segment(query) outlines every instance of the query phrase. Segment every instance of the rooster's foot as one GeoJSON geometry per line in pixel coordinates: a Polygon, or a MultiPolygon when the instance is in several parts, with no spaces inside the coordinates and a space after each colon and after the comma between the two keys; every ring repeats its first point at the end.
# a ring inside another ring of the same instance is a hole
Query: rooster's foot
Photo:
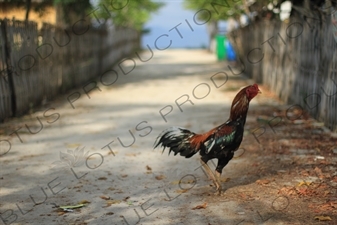
{"type": "Polygon", "coordinates": [[[216,196],[223,196],[223,194],[222,189],[217,189],[215,193],[213,194],[216,196]]]}
{"type": "Polygon", "coordinates": [[[231,179],[228,177],[223,177],[221,178],[220,179],[220,180],[222,183],[227,182],[231,179]]]}

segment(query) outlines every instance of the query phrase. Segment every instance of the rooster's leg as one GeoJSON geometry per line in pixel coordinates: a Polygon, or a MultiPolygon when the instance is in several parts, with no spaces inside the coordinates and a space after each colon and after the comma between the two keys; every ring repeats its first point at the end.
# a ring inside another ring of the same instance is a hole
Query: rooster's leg
{"type": "Polygon", "coordinates": [[[217,190],[217,194],[221,195],[222,189],[221,185],[221,181],[220,176],[221,178],[221,173],[216,170],[215,171],[215,177],[216,181],[218,184],[218,188],[215,190],[217,190]]]}
{"type": "Polygon", "coordinates": [[[218,182],[215,176],[210,168],[207,163],[206,161],[205,163],[201,157],[200,161],[208,176],[213,182],[216,187],[217,192],[220,188],[221,190],[220,186],[221,188],[220,182],[218,182]]]}
{"type": "Polygon", "coordinates": [[[227,165],[229,161],[233,158],[234,152],[229,152],[231,153],[226,156],[228,157],[223,158],[219,158],[217,168],[216,166],[215,172],[215,176],[216,182],[218,182],[220,188],[218,189],[217,190],[219,195],[221,195],[221,190],[222,192],[221,185],[221,181],[220,179],[223,168],[227,165]]]}

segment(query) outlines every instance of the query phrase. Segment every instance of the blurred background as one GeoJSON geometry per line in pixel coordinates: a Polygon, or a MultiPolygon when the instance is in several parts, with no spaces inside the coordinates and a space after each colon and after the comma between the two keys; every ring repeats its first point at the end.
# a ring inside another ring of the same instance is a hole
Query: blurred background
{"type": "Polygon", "coordinates": [[[152,15],[149,21],[146,24],[145,22],[144,29],[149,32],[143,35],[141,46],[145,48],[147,44],[154,48],[154,42],[160,35],[165,34],[169,34],[174,40],[169,48],[207,48],[209,41],[209,37],[207,34],[207,30],[206,25],[196,25],[194,21],[193,21],[195,13],[193,10],[188,10],[185,6],[184,1],[174,0],[168,1],[162,1],[164,4],[158,11],[152,15]],[[174,28],[175,26],[181,34],[183,38],[182,39],[174,28]],[[185,20],[189,22],[193,29],[193,32],[188,25],[185,20]]]}
{"type": "Polygon", "coordinates": [[[322,119],[330,129],[337,130],[336,105],[336,95],[327,93],[336,93],[337,83],[336,73],[337,63],[336,57],[337,23],[336,2],[331,0],[320,1],[300,0],[176,0],[159,1],[155,0],[24,0],[0,0],[0,121],[29,112],[36,106],[40,105],[59,94],[85,83],[103,74],[122,59],[147,50],[162,50],[178,48],[194,49],[201,48],[215,55],[218,60],[234,64],[256,82],[268,85],[284,102],[299,104],[317,118],[322,119]]]}

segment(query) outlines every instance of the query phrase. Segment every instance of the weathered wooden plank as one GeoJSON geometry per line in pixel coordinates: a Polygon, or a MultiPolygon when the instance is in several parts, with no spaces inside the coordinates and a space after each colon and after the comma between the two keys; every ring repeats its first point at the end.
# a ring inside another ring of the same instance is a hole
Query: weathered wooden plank
{"type": "Polygon", "coordinates": [[[0,32],[0,59],[1,79],[7,70],[6,63],[6,57],[1,53],[3,42],[7,42],[10,47],[10,68],[14,82],[14,96],[11,95],[4,81],[0,80],[0,121],[7,117],[14,115],[21,115],[27,112],[33,107],[38,105],[45,100],[51,99],[58,94],[87,83],[94,78],[100,75],[119,60],[128,55],[137,47],[138,33],[132,29],[124,28],[115,29],[114,27],[100,28],[91,27],[86,31],[87,27],[84,27],[82,34],[75,34],[72,29],[61,29],[45,23],[39,31],[36,23],[28,22],[4,20],[3,23],[6,23],[6,37],[1,38],[0,32]],[[10,104],[12,98],[15,98],[15,108],[14,113],[10,104]]]}
{"type": "Polygon", "coordinates": [[[337,44],[332,32],[331,15],[322,15],[324,23],[316,19],[308,19],[294,14],[288,22],[284,22],[273,20],[258,21],[248,26],[232,32],[230,35],[230,39],[239,57],[244,59],[245,67],[245,73],[250,77],[257,81],[268,85],[281,99],[290,104],[299,104],[313,116],[319,120],[324,122],[326,126],[337,132],[337,44]],[[257,63],[251,63],[256,61],[263,56],[263,59],[257,63]],[[263,54],[259,53],[260,49],[263,54]]]}

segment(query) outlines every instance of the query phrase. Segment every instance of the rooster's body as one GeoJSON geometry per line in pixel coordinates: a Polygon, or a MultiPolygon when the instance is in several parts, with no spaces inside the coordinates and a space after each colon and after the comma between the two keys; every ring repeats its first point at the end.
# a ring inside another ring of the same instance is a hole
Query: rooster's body
{"type": "Polygon", "coordinates": [[[164,131],[159,135],[155,144],[156,147],[161,144],[164,148],[169,147],[169,153],[174,152],[174,155],[179,154],[184,157],[189,158],[198,152],[201,154],[201,163],[209,176],[213,180],[219,194],[221,193],[220,177],[223,169],[233,157],[234,153],[239,147],[243,138],[244,127],[249,106],[250,100],[256,96],[260,92],[257,85],[255,83],[254,85],[248,86],[242,89],[236,96],[233,101],[230,114],[230,118],[223,124],[203,134],[196,134],[184,128],[178,127],[172,127],[164,131]],[[213,173],[207,164],[208,161],[217,157],[218,161],[214,175],[213,173]]]}

